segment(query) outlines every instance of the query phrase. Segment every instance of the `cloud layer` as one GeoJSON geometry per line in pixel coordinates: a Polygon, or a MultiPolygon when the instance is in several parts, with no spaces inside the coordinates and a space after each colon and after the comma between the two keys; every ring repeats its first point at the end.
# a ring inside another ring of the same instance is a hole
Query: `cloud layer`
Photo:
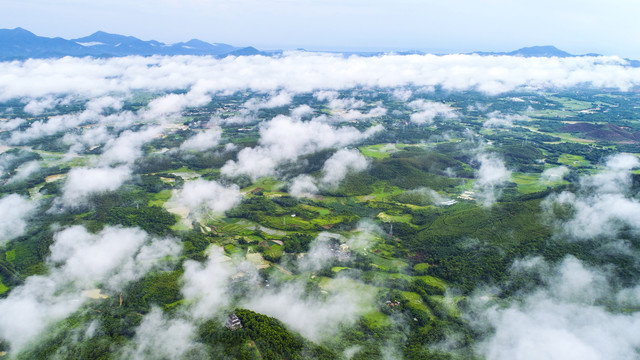
{"type": "Polygon", "coordinates": [[[357,86],[376,87],[397,87],[411,85],[422,87],[440,86],[450,90],[466,90],[473,89],[493,94],[523,87],[536,89],[550,87],[567,87],[582,85],[627,89],[640,83],[640,69],[625,66],[626,61],[616,57],[534,58],[499,56],[456,55],[437,56],[433,55],[387,55],[375,57],[347,57],[327,54],[291,52],[279,57],[249,56],[220,59],[184,56],[172,57],[130,57],[105,59],[67,58],[52,60],[29,60],[22,62],[0,62],[0,100],[15,98],[42,99],[30,106],[29,110],[37,112],[50,106],[48,98],[64,94],[91,98],[113,93],[126,93],[141,89],[153,91],[183,89],[191,89],[188,94],[167,96],[154,102],[150,108],[152,114],[167,114],[179,107],[192,106],[208,102],[209,94],[223,91],[230,92],[247,89],[268,92],[284,89],[289,93],[280,93],[263,106],[276,106],[287,103],[289,94],[326,89],[340,90],[357,86]]]}
{"type": "Polygon", "coordinates": [[[31,341],[48,326],[68,316],[79,308],[86,299],[81,292],[101,285],[108,291],[122,289],[130,282],[140,278],[158,264],[158,260],[179,254],[182,248],[177,241],[172,239],[150,239],[144,231],[137,229],[128,229],[116,227],[106,227],[97,234],[89,233],[84,227],[74,226],[56,233],[48,262],[49,274],[29,276],[23,285],[16,287],[8,296],[0,301],[0,337],[8,341],[13,350],[17,352],[31,341]]]}
{"type": "MultiPolygon", "coordinates": [[[[470,319],[476,326],[489,336],[477,345],[478,351],[488,359],[516,359],[520,360],[539,359],[624,359],[637,358],[640,341],[635,335],[640,329],[640,314],[619,312],[610,309],[622,305],[616,300],[633,289],[617,290],[610,285],[614,282],[601,270],[588,267],[574,257],[568,257],[556,266],[552,266],[540,258],[532,258],[519,261],[514,264],[512,272],[523,276],[538,274],[544,281],[543,286],[529,293],[520,295],[503,307],[489,301],[489,297],[479,297],[474,300],[476,306],[482,309],[477,317],[470,319]]],[[[638,304],[637,297],[632,303],[638,304]]]]}

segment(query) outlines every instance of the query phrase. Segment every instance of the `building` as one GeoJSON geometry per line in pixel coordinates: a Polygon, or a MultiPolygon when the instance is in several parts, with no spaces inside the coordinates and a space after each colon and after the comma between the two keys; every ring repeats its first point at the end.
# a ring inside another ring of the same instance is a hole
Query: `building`
{"type": "Polygon", "coordinates": [[[231,314],[227,320],[224,326],[233,331],[242,328],[242,324],[240,320],[237,316],[236,314],[231,314]]]}

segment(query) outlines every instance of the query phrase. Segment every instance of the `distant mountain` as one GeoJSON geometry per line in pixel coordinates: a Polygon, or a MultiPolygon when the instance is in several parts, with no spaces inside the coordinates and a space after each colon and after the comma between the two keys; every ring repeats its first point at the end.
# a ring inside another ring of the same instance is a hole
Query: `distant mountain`
{"type": "MultiPolygon", "coordinates": [[[[474,52],[473,54],[481,55],[486,56],[509,56],[532,57],[562,57],[560,58],[579,56],[577,55],[573,55],[569,53],[550,45],[540,46],[525,47],[514,51],[508,52],[474,52]]],[[[595,54],[588,54],[591,56],[599,56],[601,55],[595,54]]]]}
{"type": "MultiPolygon", "coordinates": [[[[116,57],[134,55],[144,56],[161,55],[207,55],[216,57],[261,55],[270,56],[277,56],[282,54],[282,50],[261,51],[253,47],[235,47],[231,45],[220,43],[211,44],[197,39],[171,44],[166,44],[155,40],[145,41],[132,36],[128,36],[98,31],[88,36],[69,40],[58,37],[52,38],[38,36],[22,28],[0,29],[0,61],[15,60],[21,60],[29,58],[55,58],[67,56],[80,57],[88,56],[97,57],[116,57]]],[[[526,47],[510,52],[475,52],[471,54],[487,56],[555,57],[601,56],[597,54],[573,55],[552,45],[526,47]]],[[[336,53],[346,56],[355,55],[368,57],[382,55],[386,52],[347,52],[341,51],[336,53]]],[[[404,51],[395,53],[401,55],[426,54],[420,51],[404,51]]],[[[627,59],[631,67],[640,67],[640,61],[627,59]]],[[[302,48],[297,51],[307,51],[302,48]]]]}
{"type": "Polygon", "coordinates": [[[220,57],[232,55],[237,56],[263,54],[258,50],[252,47],[235,47],[231,45],[218,43],[212,44],[196,39],[169,45],[155,40],[144,41],[132,36],[127,36],[99,31],[85,37],[70,40],[59,38],[51,38],[38,36],[22,28],[0,29],[0,60],[19,60],[29,58],[53,58],[67,56],[80,57],[84,56],[103,57],[115,57],[133,55],[147,56],[156,55],[208,55],[220,57]]]}
{"type": "Polygon", "coordinates": [[[546,46],[539,46],[525,47],[508,53],[508,55],[514,56],[533,57],[570,57],[575,56],[569,53],[559,49],[553,46],[548,45],[546,46]]]}

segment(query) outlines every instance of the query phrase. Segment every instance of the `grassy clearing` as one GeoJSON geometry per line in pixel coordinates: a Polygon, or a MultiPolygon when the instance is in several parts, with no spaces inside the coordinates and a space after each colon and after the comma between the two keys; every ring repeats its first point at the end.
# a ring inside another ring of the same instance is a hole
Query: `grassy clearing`
{"type": "Polygon", "coordinates": [[[5,256],[7,261],[12,262],[14,261],[16,256],[16,252],[15,249],[11,249],[13,250],[6,251],[5,256]]]}
{"type": "Polygon", "coordinates": [[[407,263],[401,260],[397,259],[388,259],[384,257],[377,255],[371,255],[372,264],[379,269],[385,271],[395,272],[399,272],[408,267],[407,263]]]}
{"type": "Polygon", "coordinates": [[[551,118],[567,118],[575,116],[575,113],[567,110],[556,110],[546,109],[544,110],[539,110],[533,111],[527,114],[532,118],[538,118],[542,119],[551,118]]]}
{"type": "Polygon", "coordinates": [[[547,184],[541,183],[540,178],[540,174],[530,173],[513,173],[511,180],[518,185],[518,191],[521,193],[531,193],[541,191],[547,189],[547,184]]]}
{"type": "Polygon", "coordinates": [[[533,132],[546,135],[557,137],[561,139],[565,142],[572,142],[584,144],[591,143],[597,142],[594,140],[579,138],[570,133],[561,133],[555,132],[549,133],[540,131],[536,128],[532,126],[522,126],[520,127],[525,128],[533,132]]]}
{"type": "Polygon", "coordinates": [[[429,309],[427,307],[424,303],[421,297],[417,293],[405,291],[400,291],[401,294],[411,307],[430,313],[429,309]]]}
{"type": "Polygon", "coordinates": [[[365,156],[374,158],[378,159],[382,159],[389,158],[392,154],[409,146],[422,146],[417,144],[391,143],[381,143],[383,144],[378,144],[359,147],[360,152],[365,156]]]}
{"type": "Polygon", "coordinates": [[[319,282],[320,288],[329,292],[346,292],[356,294],[358,294],[357,304],[360,315],[368,314],[377,310],[372,306],[378,293],[380,288],[360,282],[359,281],[347,278],[339,278],[337,279],[322,277],[319,282]]]}
{"type": "Polygon", "coordinates": [[[409,214],[395,215],[389,215],[383,212],[382,212],[377,215],[379,219],[385,222],[395,222],[410,223],[413,217],[409,214]]]}
{"type": "Polygon", "coordinates": [[[165,189],[155,194],[154,193],[152,200],[149,201],[148,205],[151,206],[162,206],[171,198],[172,194],[172,190],[165,189]]]}
{"type": "Polygon", "coordinates": [[[266,178],[261,178],[257,180],[251,185],[241,190],[244,192],[249,192],[257,189],[261,189],[265,192],[272,192],[277,191],[281,184],[280,180],[270,177],[264,177],[266,178]]]}
{"type": "Polygon", "coordinates": [[[425,276],[417,276],[414,278],[419,279],[420,279],[424,281],[428,284],[432,286],[438,287],[444,289],[448,288],[447,287],[447,283],[445,281],[435,277],[427,275],[423,275],[425,276]]]}
{"type": "Polygon", "coordinates": [[[563,107],[567,110],[572,111],[578,111],[590,109],[595,105],[590,102],[582,101],[570,98],[562,97],[550,96],[546,96],[547,99],[561,103],[563,107]]]}
{"type": "Polygon", "coordinates": [[[371,327],[376,328],[380,328],[390,326],[392,323],[389,317],[379,311],[372,311],[367,313],[363,316],[368,322],[371,327]]]}
{"type": "Polygon", "coordinates": [[[380,181],[373,184],[374,192],[368,195],[357,197],[361,201],[368,201],[372,200],[379,201],[385,201],[387,198],[398,195],[405,191],[395,186],[391,186],[384,182],[380,181]]]}
{"type": "Polygon", "coordinates": [[[432,265],[427,263],[420,263],[415,265],[414,265],[413,269],[418,273],[424,274],[432,265]]]}
{"type": "Polygon", "coordinates": [[[365,156],[374,158],[379,159],[384,159],[390,157],[391,154],[397,151],[398,144],[386,143],[388,144],[379,144],[359,147],[360,152],[365,156]]]}
{"type": "Polygon", "coordinates": [[[303,204],[302,203],[301,207],[308,210],[313,211],[319,214],[319,216],[325,216],[329,215],[332,211],[330,209],[314,206],[303,204]]]}
{"type": "Polygon", "coordinates": [[[558,162],[564,165],[565,165],[573,167],[586,167],[591,166],[591,163],[582,156],[569,154],[563,154],[558,158],[558,162]]]}

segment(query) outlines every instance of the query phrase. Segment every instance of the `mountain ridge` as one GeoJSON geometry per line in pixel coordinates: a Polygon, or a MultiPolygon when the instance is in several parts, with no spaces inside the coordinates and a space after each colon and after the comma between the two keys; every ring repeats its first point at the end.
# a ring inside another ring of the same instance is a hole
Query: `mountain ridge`
{"type": "Polygon", "coordinates": [[[208,55],[221,57],[238,54],[245,54],[253,55],[263,53],[253,47],[238,47],[222,43],[211,44],[197,39],[192,39],[187,42],[181,42],[174,44],[167,44],[154,40],[147,41],[131,36],[110,33],[102,31],[97,31],[90,35],[74,39],[65,39],[58,37],[52,38],[39,36],[21,27],[11,29],[0,29],[0,60],[22,60],[30,58],[52,58],[68,56],[77,57],[117,57],[133,55],[149,56],[156,55],[208,55]]]}
{"type": "MultiPolygon", "coordinates": [[[[163,56],[182,55],[207,55],[216,57],[262,55],[272,55],[281,54],[282,50],[270,51],[261,51],[252,46],[244,47],[238,47],[223,43],[210,43],[197,39],[193,39],[183,42],[168,44],[153,40],[147,41],[131,36],[110,33],[99,30],[88,36],[72,39],[66,39],[59,37],[50,38],[37,35],[21,27],[11,29],[0,29],[0,61],[21,60],[32,58],[55,58],[67,56],[78,57],[119,57],[132,55],[147,56],[159,55],[163,56]]],[[[556,57],[562,58],[586,56],[602,56],[597,54],[574,55],[550,45],[524,47],[510,52],[487,52],[477,51],[468,54],[486,56],[556,57]]],[[[344,55],[375,56],[381,55],[388,52],[337,52],[344,55]]],[[[421,51],[409,50],[393,52],[400,55],[421,54],[427,54],[421,51]]],[[[640,61],[626,59],[631,66],[640,67],[640,61]]],[[[302,48],[297,51],[307,51],[302,48]]]]}

